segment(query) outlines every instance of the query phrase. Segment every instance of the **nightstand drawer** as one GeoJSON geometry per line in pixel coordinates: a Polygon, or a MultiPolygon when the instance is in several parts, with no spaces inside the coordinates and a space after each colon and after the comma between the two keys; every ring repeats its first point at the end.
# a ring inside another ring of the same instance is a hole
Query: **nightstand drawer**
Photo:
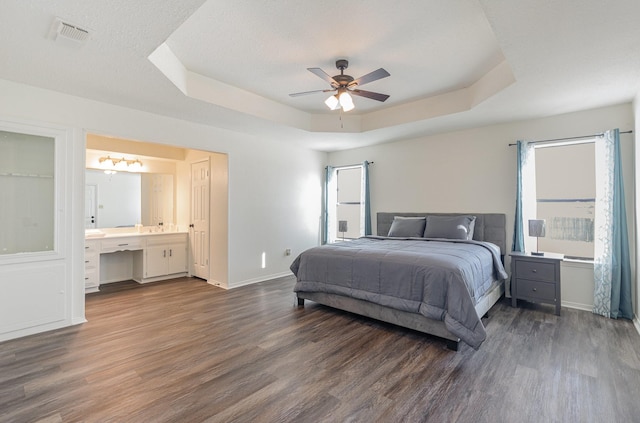
{"type": "Polygon", "coordinates": [[[525,278],[531,280],[550,282],[555,282],[556,277],[555,272],[556,267],[555,264],[551,263],[523,260],[517,260],[515,268],[516,278],[525,278]]]}
{"type": "Polygon", "coordinates": [[[519,278],[517,281],[517,293],[519,298],[554,302],[556,299],[555,291],[556,287],[555,283],[542,282],[519,278]]]}

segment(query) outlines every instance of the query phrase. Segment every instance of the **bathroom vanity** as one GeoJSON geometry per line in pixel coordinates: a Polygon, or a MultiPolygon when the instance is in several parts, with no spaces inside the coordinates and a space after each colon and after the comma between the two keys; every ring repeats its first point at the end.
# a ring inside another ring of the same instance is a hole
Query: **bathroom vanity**
{"type": "Polygon", "coordinates": [[[159,232],[150,230],[139,233],[111,231],[100,231],[88,232],[85,241],[85,293],[97,292],[100,285],[125,280],[133,280],[139,283],[153,282],[188,275],[188,232],[159,232]]]}

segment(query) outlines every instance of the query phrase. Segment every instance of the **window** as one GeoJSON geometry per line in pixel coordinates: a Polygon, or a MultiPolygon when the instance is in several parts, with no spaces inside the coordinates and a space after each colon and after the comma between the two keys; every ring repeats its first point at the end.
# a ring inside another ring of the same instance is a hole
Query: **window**
{"type": "Polygon", "coordinates": [[[536,205],[536,218],[545,220],[546,224],[545,236],[538,239],[538,250],[565,254],[568,258],[585,259],[594,259],[594,228],[596,185],[595,164],[595,143],[591,141],[582,141],[578,143],[566,144],[559,143],[539,144],[535,145],[536,205]]]}
{"type": "Polygon", "coordinates": [[[365,161],[361,164],[337,167],[327,166],[326,171],[326,180],[324,194],[325,198],[324,202],[323,237],[323,243],[330,243],[342,240],[352,239],[371,234],[371,226],[368,187],[368,178],[370,162],[365,161]]]}
{"type": "Polygon", "coordinates": [[[337,228],[336,239],[351,239],[361,237],[361,189],[362,169],[361,165],[356,167],[340,168],[336,170],[337,187],[336,218],[338,222],[337,228]]]}

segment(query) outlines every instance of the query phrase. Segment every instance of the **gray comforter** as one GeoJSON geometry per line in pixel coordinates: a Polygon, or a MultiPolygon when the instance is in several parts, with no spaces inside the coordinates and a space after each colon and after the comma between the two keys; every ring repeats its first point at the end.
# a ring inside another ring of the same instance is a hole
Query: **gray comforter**
{"type": "Polygon", "coordinates": [[[291,269],[298,279],[293,291],[312,292],[322,292],[347,296],[404,311],[419,313],[429,318],[443,321],[447,329],[476,350],[486,338],[484,327],[474,308],[475,302],[498,280],[506,279],[507,275],[501,263],[499,248],[487,242],[415,238],[404,239],[380,237],[366,237],[352,241],[326,245],[309,249],[298,256],[291,265],[291,269]]]}

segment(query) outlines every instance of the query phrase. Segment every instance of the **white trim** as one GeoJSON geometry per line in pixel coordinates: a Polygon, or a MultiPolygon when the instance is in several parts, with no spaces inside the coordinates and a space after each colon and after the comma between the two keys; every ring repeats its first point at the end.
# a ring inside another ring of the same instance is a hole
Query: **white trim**
{"type": "Polygon", "coordinates": [[[561,301],[561,306],[564,307],[581,310],[591,312],[593,311],[593,304],[587,304],[577,303],[573,302],[561,301]]]}
{"type": "Polygon", "coordinates": [[[564,259],[561,263],[561,267],[574,268],[589,269],[593,270],[594,264],[593,262],[576,260],[570,259],[564,259]]]}
{"type": "Polygon", "coordinates": [[[562,263],[564,266],[564,264],[571,265],[574,267],[578,267],[593,268],[594,262],[594,260],[583,260],[567,258],[565,257],[562,263]]]}
{"type": "Polygon", "coordinates": [[[639,321],[638,316],[634,316],[633,323],[639,335],[640,335],[640,319],[639,321]]]}
{"type": "Polygon", "coordinates": [[[291,271],[286,271],[288,272],[283,272],[275,274],[250,279],[231,284],[227,289],[231,289],[239,287],[253,284],[280,278],[289,276],[293,275],[291,271]]]}
{"type": "Polygon", "coordinates": [[[21,329],[10,331],[0,333],[0,342],[4,342],[10,340],[19,338],[39,333],[46,332],[62,328],[79,324],[85,323],[87,321],[84,319],[80,320],[74,319],[70,322],[64,320],[46,324],[41,324],[21,329]]]}

